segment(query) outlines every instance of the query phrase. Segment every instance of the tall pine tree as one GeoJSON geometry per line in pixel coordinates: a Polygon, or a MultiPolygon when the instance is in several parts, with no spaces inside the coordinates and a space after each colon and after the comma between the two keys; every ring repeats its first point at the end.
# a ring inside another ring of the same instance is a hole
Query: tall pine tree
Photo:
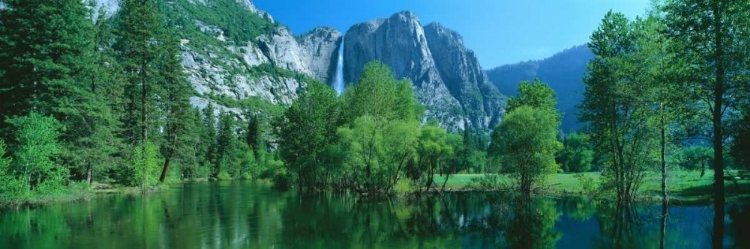
{"type": "Polygon", "coordinates": [[[126,132],[126,140],[133,144],[144,144],[148,139],[149,130],[155,129],[153,116],[157,115],[156,97],[160,91],[158,86],[159,78],[159,65],[158,60],[160,56],[160,38],[162,27],[153,0],[122,0],[117,32],[118,39],[115,45],[118,60],[123,68],[127,82],[125,89],[127,95],[126,114],[124,118],[124,125],[129,128],[126,132]]]}
{"type": "Polygon", "coordinates": [[[118,88],[112,85],[104,67],[105,61],[101,51],[103,36],[104,18],[98,18],[96,24],[92,22],[92,11],[82,1],[74,0],[50,1],[15,1],[6,1],[8,8],[2,10],[2,27],[0,27],[0,71],[4,72],[0,78],[0,98],[4,100],[0,104],[3,116],[25,115],[31,111],[55,117],[65,128],[60,138],[63,145],[60,157],[65,164],[78,179],[92,180],[94,166],[109,163],[118,148],[115,134],[119,125],[111,109],[111,91],[118,88]]]}
{"type": "Polygon", "coordinates": [[[195,134],[190,130],[193,116],[191,112],[192,108],[190,104],[189,99],[193,92],[193,90],[186,78],[183,67],[181,63],[181,56],[179,48],[179,42],[173,30],[168,30],[163,36],[162,52],[163,52],[160,63],[160,70],[163,89],[162,107],[166,116],[166,120],[164,136],[164,143],[162,147],[164,162],[159,180],[160,182],[164,182],[169,170],[171,162],[177,157],[181,158],[188,157],[191,145],[186,142],[192,139],[189,137],[195,134]]]}
{"type": "Polygon", "coordinates": [[[78,101],[79,96],[72,86],[84,75],[89,66],[93,43],[93,26],[89,18],[90,12],[81,0],[5,0],[6,8],[1,10],[0,43],[0,93],[2,116],[26,115],[33,110],[40,114],[53,115],[59,120],[64,120],[69,107],[78,101]]]}

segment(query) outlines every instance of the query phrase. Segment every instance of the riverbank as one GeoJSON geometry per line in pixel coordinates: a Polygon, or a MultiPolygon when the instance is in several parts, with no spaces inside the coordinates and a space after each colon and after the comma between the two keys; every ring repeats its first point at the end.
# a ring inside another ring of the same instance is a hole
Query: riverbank
{"type": "Polygon", "coordinates": [[[145,191],[139,187],[135,187],[117,186],[103,183],[95,182],[90,185],[82,181],[77,183],[73,183],[60,190],[53,193],[43,194],[29,194],[25,196],[21,196],[12,198],[4,197],[0,198],[0,208],[32,206],[41,206],[51,204],[73,202],[92,199],[104,195],[113,195],[117,194],[132,195],[140,195],[146,193],[160,192],[164,185],[150,187],[145,191]]]}
{"type": "MultiPolygon", "coordinates": [[[[706,171],[702,177],[699,171],[675,171],[670,173],[667,184],[669,201],[675,203],[707,203],[712,200],[713,190],[713,171],[706,171]]],[[[601,183],[601,174],[597,172],[577,173],[560,173],[549,176],[544,186],[536,190],[537,194],[548,196],[576,196],[599,197],[599,192],[593,191],[586,191],[581,177],[591,179],[592,183],[597,186],[601,183]]],[[[655,173],[646,176],[640,191],[639,201],[650,202],[661,202],[661,176],[655,173]]],[[[728,202],[750,199],[750,179],[725,180],[725,195],[728,202]]],[[[446,187],[447,191],[464,191],[471,188],[472,184],[485,174],[456,174],[449,177],[446,187]]],[[[442,185],[444,178],[436,175],[435,180],[438,188],[442,185]]],[[[500,174],[500,180],[505,181],[509,180],[507,176],[500,174]]]]}
{"type": "MultiPolygon", "coordinates": [[[[12,199],[0,199],[0,207],[35,206],[57,203],[71,202],[90,199],[97,196],[117,194],[136,195],[145,193],[140,187],[126,187],[94,182],[91,186],[81,183],[72,184],[65,189],[53,194],[33,195],[12,199]]],[[[676,171],[671,173],[671,177],[668,181],[669,201],[673,203],[710,203],[712,199],[713,181],[713,171],[707,171],[705,175],[701,176],[699,171],[676,171]]],[[[535,191],[535,194],[552,197],[580,196],[591,197],[607,197],[599,195],[599,192],[585,190],[582,178],[590,179],[593,184],[597,186],[601,183],[601,174],[597,172],[589,172],[580,174],[568,173],[562,173],[549,176],[545,185],[535,191]]],[[[746,179],[725,181],[725,193],[728,202],[750,200],[750,180],[746,179]]],[[[640,192],[639,202],[661,202],[661,179],[657,174],[646,176],[640,192]]],[[[445,191],[452,192],[477,191],[472,185],[485,174],[456,174],[449,177],[445,191]]],[[[440,189],[444,180],[442,176],[435,176],[435,188],[440,189]]],[[[401,194],[412,193],[405,183],[397,192],[401,194]]],[[[147,189],[147,193],[159,192],[164,185],[147,189]]],[[[175,182],[180,183],[200,181],[209,181],[209,179],[195,179],[175,182]]],[[[500,175],[499,180],[508,181],[507,175],[500,175]]],[[[267,180],[259,180],[267,183],[272,184],[267,180]]]]}
{"type": "Polygon", "coordinates": [[[51,193],[43,194],[30,193],[25,195],[9,197],[5,196],[0,196],[0,207],[6,208],[7,207],[36,206],[46,205],[48,204],[70,202],[92,198],[96,195],[95,191],[85,183],[72,183],[64,188],[51,193]]]}

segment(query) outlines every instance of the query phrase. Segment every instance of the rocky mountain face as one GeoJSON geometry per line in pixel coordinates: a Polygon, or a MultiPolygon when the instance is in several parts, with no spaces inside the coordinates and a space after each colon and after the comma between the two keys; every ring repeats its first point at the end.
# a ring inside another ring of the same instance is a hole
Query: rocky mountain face
{"type": "Polygon", "coordinates": [[[327,27],[319,27],[301,36],[300,41],[303,50],[308,52],[309,54],[307,63],[309,64],[312,71],[312,76],[322,82],[328,83],[332,82],[335,73],[338,54],[338,49],[342,40],[343,34],[337,30],[327,27]]]}
{"type": "MultiPolygon", "coordinates": [[[[418,99],[427,107],[427,118],[435,118],[452,131],[470,128],[488,132],[501,119],[505,97],[491,84],[472,51],[466,48],[460,34],[434,23],[423,26],[412,12],[401,12],[390,17],[354,25],[344,34],[332,28],[319,27],[298,36],[286,27],[275,22],[271,15],[258,9],[248,0],[165,0],[170,8],[164,15],[189,21],[180,28],[183,64],[196,94],[190,102],[201,109],[212,102],[219,110],[239,113],[244,109],[267,109],[290,104],[309,83],[315,80],[330,84],[335,76],[339,48],[344,41],[344,73],[346,82],[356,82],[365,64],[374,60],[380,60],[390,67],[396,77],[409,79],[413,82],[418,99]]],[[[117,0],[96,0],[97,7],[114,14],[119,8],[117,0]]]]}
{"type": "Polygon", "coordinates": [[[493,69],[487,70],[487,74],[490,80],[504,93],[517,95],[517,88],[520,81],[525,80],[530,81],[538,78],[549,85],[555,90],[558,100],[558,109],[564,114],[561,128],[566,132],[577,130],[581,127],[577,120],[577,116],[579,112],[576,106],[582,101],[584,89],[583,80],[587,63],[595,57],[586,45],[579,45],[563,51],[543,60],[522,62],[514,64],[501,66],[493,69]]]}
{"type": "Polygon", "coordinates": [[[346,82],[355,82],[361,73],[365,64],[374,60],[379,60],[390,67],[396,78],[408,78],[413,82],[419,101],[425,105],[427,110],[426,116],[437,120],[450,130],[461,130],[467,128],[488,131],[500,121],[505,98],[490,82],[478,63],[474,53],[466,48],[460,35],[436,23],[432,23],[423,27],[415,13],[404,11],[385,19],[379,19],[354,25],[346,33],[344,40],[344,74],[346,82]]]}
{"type": "Polygon", "coordinates": [[[187,18],[192,19],[200,32],[196,33],[183,32],[183,65],[188,73],[188,78],[198,94],[190,100],[195,106],[202,108],[210,102],[214,103],[219,109],[239,113],[242,107],[247,108],[249,104],[251,109],[264,109],[271,105],[256,106],[259,101],[278,106],[290,104],[312,79],[327,83],[335,65],[330,65],[343,35],[332,28],[317,28],[297,38],[287,27],[277,24],[269,14],[258,9],[248,0],[222,0],[226,1],[236,1],[236,7],[242,9],[245,13],[239,13],[245,18],[255,18],[253,23],[260,31],[256,37],[240,42],[224,34],[229,23],[211,23],[212,19],[196,14],[202,11],[222,15],[221,11],[216,9],[217,1],[197,0],[177,1],[176,11],[182,11],[187,18]]]}

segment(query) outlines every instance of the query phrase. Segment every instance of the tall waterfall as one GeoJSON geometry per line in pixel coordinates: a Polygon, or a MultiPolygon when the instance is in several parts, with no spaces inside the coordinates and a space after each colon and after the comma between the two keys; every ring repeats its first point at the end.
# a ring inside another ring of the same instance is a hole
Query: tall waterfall
{"type": "Polygon", "coordinates": [[[344,42],[342,37],[342,41],[339,48],[338,55],[335,78],[333,84],[333,86],[336,91],[339,95],[344,91],[345,87],[345,85],[343,77],[343,67],[344,59],[343,55],[344,51],[344,42]]]}

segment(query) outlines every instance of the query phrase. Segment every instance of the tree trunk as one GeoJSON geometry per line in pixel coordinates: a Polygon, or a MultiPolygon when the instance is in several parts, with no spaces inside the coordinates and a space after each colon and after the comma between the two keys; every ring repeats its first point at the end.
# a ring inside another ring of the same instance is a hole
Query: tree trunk
{"type": "Polygon", "coordinates": [[[664,105],[662,102],[660,105],[661,117],[660,118],[661,124],[661,159],[662,187],[662,197],[665,204],[668,202],[667,184],[667,180],[668,174],[667,175],[666,154],[666,129],[664,111],[664,105]]]}
{"type": "Polygon", "coordinates": [[[147,126],[147,106],[146,108],[147,100],[147,91],[146,80],[144,79],[142,84],[141,109],[141,132],[142,144],[145,144],[145,141],[147,141],[147,126]]]}
{"type": "Polygon", "coordinates": [[[723,174],[724,170],[723,159],[723,153],[722,114],[724,87],[724,73],[722,33],[723,33],[721,20],[722,14],[719,5],[721,1],[712,1],[713,5],[713,15],[715,28],[714,32],[716,48],[715,54],[713,58],[716,64],[716,81],[714,87],[714,103],[712,112],[713,130],[714,164],[714,221],[713,248],[723,248],[725,205],[724,187],[723,174]]]}
{"type": "Polygon", "coordinates": [[[91,163],[88,163],[87,176],[87,181],[89,184],[89,186],[91,186],[93,178],[93,167],[91,163]]]}
{"type": "Polygon", "coordinates": [[[660,236],[660,248],[662,249],[666,248],[665,238],[666,236],[666,228],[668,213],[668,203],[666,199],[663,200],[662,209],[661,225],[660,236]]]}
{"type": "Polygon", "coordinates": [[[165,159],[165,160],[162,172],[161,173],[159,180],[159,182],[163,183],[164,182],[168,172],[171,161],[171,156],[170,156],[165,159]]]}

